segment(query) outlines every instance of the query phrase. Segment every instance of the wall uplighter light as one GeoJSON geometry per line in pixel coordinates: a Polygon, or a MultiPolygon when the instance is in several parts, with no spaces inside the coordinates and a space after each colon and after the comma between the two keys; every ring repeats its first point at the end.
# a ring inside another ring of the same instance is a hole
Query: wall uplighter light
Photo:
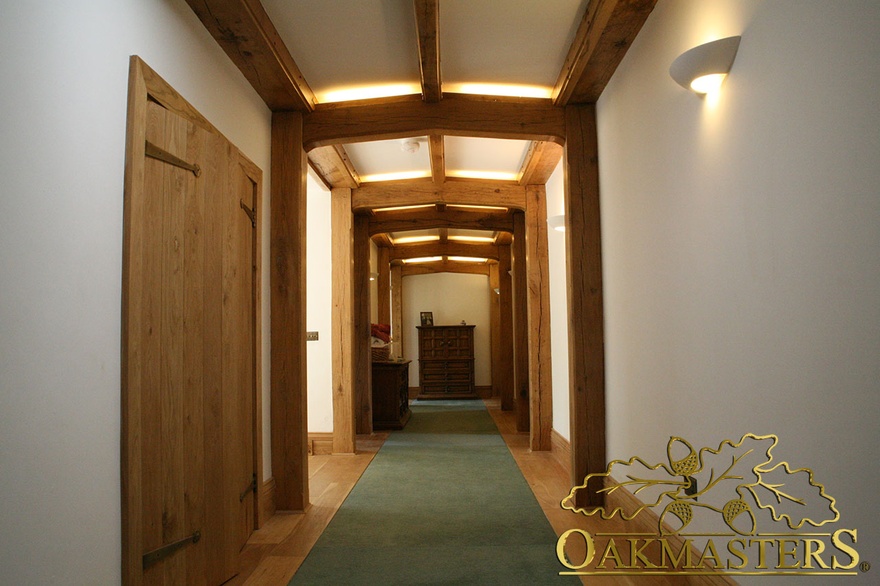
{"type": "Polygon", "coordinates": [[[564,232],[565,230],[565,215],[556,215],[548,218],[548,223],[549,227],[557,231],[564,232]]]}
{"type": "Polygon", "coordinates": [[[741,37],[733,36],[710,42],[693,48],[680,55],[671,65],[669,71],[672,78],[683,87],[699,94],[706,94],[717,90],[730,70],[737,52],[741,37]]]}

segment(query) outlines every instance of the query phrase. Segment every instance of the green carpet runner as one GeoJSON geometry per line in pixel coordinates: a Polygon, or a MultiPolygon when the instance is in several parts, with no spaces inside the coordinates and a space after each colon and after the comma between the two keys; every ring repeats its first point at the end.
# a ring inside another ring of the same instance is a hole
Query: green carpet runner
{"type": "Polygon", "coordinates": [[[404,431],[392,433],[332,520],[290,583],[294,586],[307,585],[479,584],[518,585],[580,583],[576,580],[557,575],[562,568],[555,556],[556,536],[506,446],[482,401],[415,401],[413,415],[404,431]]]}

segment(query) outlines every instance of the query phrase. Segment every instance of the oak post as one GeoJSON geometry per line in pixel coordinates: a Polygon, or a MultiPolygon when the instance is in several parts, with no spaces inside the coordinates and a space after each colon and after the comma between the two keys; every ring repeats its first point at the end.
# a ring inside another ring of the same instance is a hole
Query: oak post
{"type": "Polygon", "coordinates": [[[372,434],[372,408],[370,327],[371,323],[370,312],[370,253],[369,216],[356,214],[353,221],[354,237],[354,264],[353,289],[355,294],[353,330],[354,334],[354,386],[356,430],[358,434],[372,434]]]}
{"type": "Polygon", "coordinates": [[[512,282],[510,271],[512,267],[511,258],[511,245],[499,245],[499,297],[500,327],[499,336],[501,351],[500,375],[499,382],[502,410],[509,411],[514,410],[514,348],[512,282]]]}
{"type": "Polygon", "coordinates": [[[402,265],[394,265],[390,267],[391,277],[391,332],[393,343],[393,347],[396,351],[396,356],[403,357],[404,339],[403,329],[402,278],[402,265]]]}
{"type": "Polygon", "coordinates": [[[500,331],[501,314],[500,313],[500,295],[495,291],[500,291],[499,282],[499,270],[497,262],[489,265],[489,290],[490,324],[491,378],[492,383],[491,396],[494,397],[500,396],[500,385],[501,375],[500,371],[502,367],[500,331]]]}
{"type": "Polygon", "coordinates": [[[353,236],[351,204],[351,188],[335,188],[331,192],[332,311],[331,317],[332,341],[333,434],[332,453],[354,454],[356,450],[355,433],[354,372],[354,307],[353,278],[353,236]]]}
{"type": "Polygon", "coordinates": [[[529,431],[530,420],[529,411],[529,356],[528,304],[526,253],[525,217],[523,212],[515,212],[514,217],[514,234],[512,248],[513,277],[512,281],[513,297],[514,395],[514,404],[516,415],[516,429],[521,432],[529,431]]]}
{"type": "Polygon", "coordinates": [[[296,112],[276,112],[272,114],[271,143],[271,273],[271,414],[272,468],[276,486],[275,501],[278,510],[303,511],[309,506],[308,484],[307,433],[306,290],[306,184],[307,160],[302,144],[303,115],[296,112]]]}
{"type": "Polygon", "coordinates": [[[544,185],[528,185],[526,191],[526,256],[527,278],[528,344],[530,403],[530,446],[532,451],[546,451],[551,449],[552,409],[552,368],[550,338],[549,269],[546,203],[546,190],[544,185]]]}
{"type": "MultiPolygon", "coordinates": [[[[581,484],[589,473],[602,473],[606,470],[604,337],[603,299],[597,133],[594,105],[566,106],[565,115],[567,137],[564,164],[567,272],[568,290],[570,409],[572,472],[572,485],[581,484]]],[[[603,506],[605,493],[596,492],[603,487],[598,483],[584,491],[578,491],[578,506],[603,506]]]]}
{"type": "Polygon", "coordinates": [[[377,319],[379,324],[390,324],[391,320],[391,295],[389,249],[386,247],[379,247],[377,257],[377,292],[378,310],[377,319]]]}

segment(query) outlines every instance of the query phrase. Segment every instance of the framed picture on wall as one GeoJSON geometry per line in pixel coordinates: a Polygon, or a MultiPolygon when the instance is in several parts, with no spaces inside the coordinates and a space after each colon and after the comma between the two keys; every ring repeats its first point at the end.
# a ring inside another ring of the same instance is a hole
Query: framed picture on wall
{"type": "Polygon", "coordinates": [[[421,324],[423,326],[433,326],[433,316],[432,312],[420,312],[421,324]]]}

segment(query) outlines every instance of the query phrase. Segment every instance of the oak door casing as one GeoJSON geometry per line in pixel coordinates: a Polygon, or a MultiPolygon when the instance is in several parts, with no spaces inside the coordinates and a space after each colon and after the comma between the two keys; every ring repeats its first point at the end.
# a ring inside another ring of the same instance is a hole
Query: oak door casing
{"type": "Polygon", "coordinates": [[[123,581],[128,584],[222,584],[237,573],[239,551],[254,528],[256,504],[252,484],[258,473],[256,456],[257,402],[256,346],[255,227],[249,214],[256,208],[260,171],[219,133],[148,98],[138,107],[129,106],[129,159],[138,144],[145,146],[136,160],[127,160],[123,300],[123,368],[122,379],[123,437],[123,581]],[[155,560],[144,554],[166,551],[155,560]],[[131,121],[133,111],[142,124],[131,121]]]}

